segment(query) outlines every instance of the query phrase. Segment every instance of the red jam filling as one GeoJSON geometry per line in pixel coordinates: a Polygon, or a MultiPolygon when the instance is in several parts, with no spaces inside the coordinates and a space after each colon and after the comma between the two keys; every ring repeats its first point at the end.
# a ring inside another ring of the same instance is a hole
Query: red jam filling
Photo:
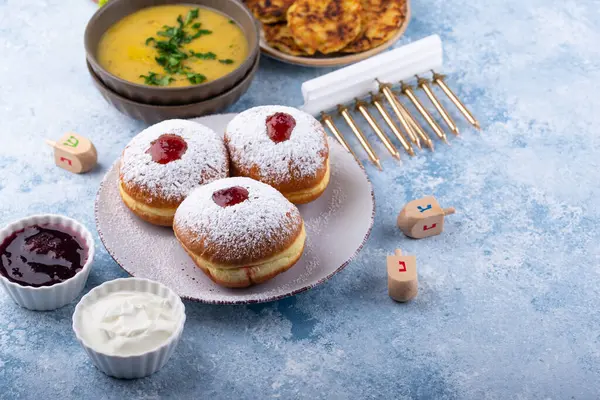
{"type": "Polygon", "coordinates": [[[31,286],[36,287],[53,285],[64,281],[72,277],[82,269],[86,261],[87,254],[77,237],[70,233],[65,231],[34,225],[12,234],[0,244],[0,273],[9,280],[24,286],[31,286]]]}
{"type": "Polygon", "coordinates": [[[213,201],[218,205],[224,208],[238,204],[248,199],[249,195],[248,190],[242,187],[236,186],[214,192],[212,196],[213,201]]]}
{"type": "Polygon", "coordinates": [[[152,142],[146,153],[151,155],[153,161],[160,164],[166,164],[173,161],[181,159],[181,158],[188,148],[186,141],[178,135],[170,134],[163,134],[156,140],[152,142]]]}
{"type": "Polygon", "coordinates": [[[295,119],[290,115],[286,113],[278,112],[266,118],[267,134],[273,142],[278,143],[288,140],[291,136],[293,130],[296,125],[295,119]]]}

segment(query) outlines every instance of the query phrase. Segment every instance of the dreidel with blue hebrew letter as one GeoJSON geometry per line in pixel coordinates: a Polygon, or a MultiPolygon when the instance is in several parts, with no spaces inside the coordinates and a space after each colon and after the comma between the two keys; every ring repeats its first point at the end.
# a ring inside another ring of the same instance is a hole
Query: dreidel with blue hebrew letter
{"type": "Polygon", "coordinates": [[[54,148],[54,156],[56,165],[73,173],[84,173],[89,171],[97,165],[97,152],[95,147],[92,142],[88,139],[75,133],[67,133],[57,142],[46,140],[47,144],[54,148]]]}
{"type": "Polygon", "coordinates": [[[433,196],[428,196],[420,199],[414,200],[407,203],[398,216],[397,223],[404,234],[412,238],[419,239],[440,234],[443,230],[445,216],[456,213],[454,207],[442,208],[433,196]]]}

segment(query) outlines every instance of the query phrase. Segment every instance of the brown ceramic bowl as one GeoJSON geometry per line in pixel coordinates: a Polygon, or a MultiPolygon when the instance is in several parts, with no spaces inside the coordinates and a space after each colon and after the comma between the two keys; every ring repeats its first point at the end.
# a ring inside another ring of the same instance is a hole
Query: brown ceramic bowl
{"type": "Polygon", "coordinates": [[[257,57],[254,64],[246,76],[235,86],[229,90],[215,97],[199,102],[184,105],[168,106],[164,106],[145,104],[130,100],[114,92],[104,84],[94,72],[88,61],[88,69],[95,85],[107,102],[124,114],[136,119],[141,120],[149,124],[153,124],[168,119],[180,118],[185,119],[216,113],[236,102],[248,89],[259,66],[259,57],[257,57]]]}
{"type": "Polygon", "coordinates": [[[112,0],[93,15],[86,28],[84,39],[88,62],[96,75],[108,88],[122,96],[137,102],[160,105],[183,105],[197,102],[214,97],[230,90],[243,79],[253,67],[259,54],[259,30],[254,18],[251,13],[241,2],[234,0],[112,0]],[[189,4],[212,9],[226,15],[237,23],[242,30],[248,42],[249,53],[245,61],[234,71],[218,79],[197,85],[175,88],[151,86],[129,82],[113,75],[104,69],[98,62],[96,57],[98,44],[105,31],[127,15],[144,8],[166,4],[189,4]]]}

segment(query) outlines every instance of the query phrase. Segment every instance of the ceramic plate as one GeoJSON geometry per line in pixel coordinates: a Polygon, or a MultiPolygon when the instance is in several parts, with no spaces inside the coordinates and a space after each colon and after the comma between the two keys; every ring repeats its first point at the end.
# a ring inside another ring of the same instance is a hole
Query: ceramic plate
{"type": "MultiPolygon", "coordinates": [[[[331,182],[322,196],[316,201],[299,207],[305,222],[307,233],[305,252],[297,264],[289,270],[262,284],[245,289],[229,289],[216,285],[196,266],[180,246],[170,228],[153,226],[139,219],[129,211],[121,201],[117,188],[118,174],[117,162],[113,165],[101,184],[97,195],[95,209],[96,222],[99,235],[108,252],[121,267],[133,276],[154,280],[164,284],[186,299],[215,304],[243,304],[273,301],[302,292],[324,282],[340,271],[357,255],[369,236],[373,222],[374,200],[371,184],[365,172],[350,154],[330,138],[331,182]]],[[[218,132],[224,132],[226,125],[236,114],[222,114],[194,119],[218,132]]]]}
{"type": "Polygon", "coordinates": [[[406,18],[395,35],[382,45],[363,52],[352,54],[336,53],[333,55],[307,56],[294,56],[280,51],[270,46],[266,41],[264,37],[264,32],[261,28],[260,35],[260,46],[262,53],[273,58],[286,63],[297,65],[313,67],[327,67],[348,65],[368,58],[380,53],[392,46],[396,41],[400,39],[406,30],[411,17],[410,0],[406,0],[406,18]]]}

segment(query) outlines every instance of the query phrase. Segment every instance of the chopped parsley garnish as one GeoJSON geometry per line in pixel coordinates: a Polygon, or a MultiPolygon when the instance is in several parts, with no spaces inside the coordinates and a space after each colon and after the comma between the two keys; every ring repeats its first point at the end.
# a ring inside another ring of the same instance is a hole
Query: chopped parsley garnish
{"type": "Polygon", "coordinates": [[[230,19],[229,22],[231,24],[235,24],[235,21],[234,21],[230,19]]]}
{"type": "Polygon", "coordinates": [[[190,50],[190,55],[199,59],[206,60],[215,60],[217,57],[215,53],[211,52],[201,53],[197,53],[192,50],[190,50]]]}
{"type": "Polygon", "coordinates": [[[210,30],[202,29],[199,29],[197,34],[204,35],[208,35],[214,33],[210,30]]]}
{"type": "Polygon", "coordinates": [[[145,84],[155,86],[168,86],[171,82],[175,81],[175,79],[168,75],[160,76],[160,75],[150,71],[147,75],[140,75],[140,78],[143,78],[145,84]]]}
{"type": "MultiPolygon", "coordinates": [[[[206,76],[202,74],[193,72],[191,68],[183,63],[192,58],[203,60],[217,60],[217,55],[212,52],[198,53],[191,50],[187,53],[183,48],[183,46],[202,36],[212,34],[212,30],[202,29],[202,24],[194,21],[199,17],[199,8],[191,9],[184,18],[181,14],[177,18],[177,26],[172,26],[164,25],[156,34],[156,36],[146,38],[145,45],[154,47],[157,51],[157,55],[154,60],[163,68],[165,73],[162,75],[149,71],[148,75],[139,75],[144,79],[145,85],[166,86],[176,80],[173,76],[178,75],[182,75],[186,77],[191,84],[199,84],[207,80],[206,76]]],[[[231,64],[235,62],[230,59],[219,59],[218,61],[223,64],[231,64]]],[[[228,21],[235,24],[233,20],[228,21]]]]}
{"type": "MultiPolygon", "coordinates": [[[[193,20],[198,18],[199,14],[199,9],[197,8],[194,9],[189,11],[187,15],[185,20],[184,25],[189,25],[193,20]]],[[[196,25],[198,24],[193,24],[196,25]]]]}
{"type": "Polygon", "coordinates": [[[203,75],[198,73],[186,73],[186,76],[190,83],[195,84],[199,84],[207,80],[206,76],[203,75]]]}

